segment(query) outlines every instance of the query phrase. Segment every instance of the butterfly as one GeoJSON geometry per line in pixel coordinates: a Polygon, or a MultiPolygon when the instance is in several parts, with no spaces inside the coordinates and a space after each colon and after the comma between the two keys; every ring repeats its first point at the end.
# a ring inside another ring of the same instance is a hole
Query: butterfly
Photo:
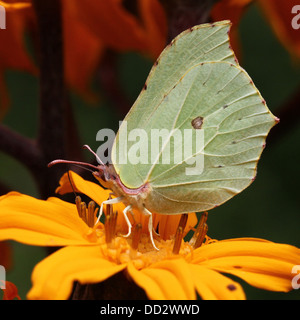
{"type": "MultiPolygon", "coordinates": [[[[148,229],[154,248],[152,213],[171,215],[205,211],[215,208],[241,192],[255,179],[257,164],[265,145],[265,140],[269,131],[279,120],[270,111],[260,93],[247,73],[239,64],[230,45],[228,33],[231,25],[230,21],[221,21],[210,24],[204,24],[193,27],[178,35],[163,51],[154,64],[139,96],[122,123],[116,136],[111,151],[111,163],[105,165],[96,153],[86,146],[96,157],[99,163],[93,173],[96,179],[105,187],[111,189],[116,197],[103,202],[99,211],[99,220],[103,211],[103,205],[121,202],[125,204],[124,214],[129,230],[127,236],[131,233],[131,226],[127,213],[136,209],[149,217],[148,229]]],[[[65,160],[55,160],[50,164],[54,164],[65,160]]]]}

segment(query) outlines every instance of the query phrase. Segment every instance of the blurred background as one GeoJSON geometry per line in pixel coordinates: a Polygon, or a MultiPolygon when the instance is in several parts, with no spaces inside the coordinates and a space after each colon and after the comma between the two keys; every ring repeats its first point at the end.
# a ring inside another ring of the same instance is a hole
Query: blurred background
{"type": "MultiPolygon", "coordinates": [[[[299,59],[288,50],[276,33],[259,4],[254,1],[244,1],[249,3],[244,9],[237,26],[238,37],[234,40],[238,42],[237,50],[240,64],[246,69],[264,98],[273,114],[281,118],[281,122],[273,129],[267,140],[267,146],[258,165],[258,173],[255,182],[240,194],[221,206],[209,212],[208,223],[210,237],[218,239],[241,237],[256,237],[300,247],[300,199],[299,192],[300,170],[298,165],[300,161],[300,111],[300,70],[299,59]]],[[[128,48],[120,50],[109,49],[108,54],[102,54],[103,62],[98,73],[91,78],[91,91],[95,94],[95,98],[91,99],[71,88],[68,93],[74,119],[73,125],[77,127],[75,148],[88,144],[96,151],[100,143],[96,141],[96,134],[102,128],[111,128],[117,131],[119,123],[139,94],[154,60],[154,50],[149,54],[128,48]],[[112,87],[114,82],[118,83],[117,94],[107,89],[112,87]],[[111,80],[103,82],[103,77],[111,80]]],[[[39,125],[39,77],[32,73],[7,68],[3,72],[9,102],[1,123],[26,137],[34,139],[38,135],[39,125]]],[[[45,248],[33,247],[9,241],[8,243],[12,256],[6,279],[17,285],[21,298],[25,299],[31,285],[30,276],[34,265],[47,255],[45,248]]],[[[22,161],[2,148],[0,154],[0,181],[2,193],[13,190],[37,197],[41,197],[39,187],[32,173],[22,161]]],[[[300,290],[294,290],[289,293],[277,293],[255,289],[239,279],[234,279],[243,285],[248,299],[300,299],[300,290]]],[[[26,32],[24,36],[27,49],[33,59],[37,59],[34,54],[34,43],[26,32]]],[[[80,155],[87,161],[93,161],[85,152],[80,155]]],[[[0,58],[5,44],[0,43],[0,58]]],[[[291,18],[291,1],[290,5],[286,9],[291,18]]],[[[72,68],[80,68],[80,60],[72,68]]],[[[299,51],[300,28],[298,34],[298,49],[299,51]]]]}

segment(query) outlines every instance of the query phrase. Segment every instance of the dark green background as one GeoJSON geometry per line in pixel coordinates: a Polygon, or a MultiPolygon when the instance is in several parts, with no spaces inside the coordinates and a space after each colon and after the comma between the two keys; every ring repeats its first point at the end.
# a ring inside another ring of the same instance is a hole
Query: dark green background
{"type": "MultiPolygon", "coordinates": [[[[300,247],[300,203],[299,190],[300,172],[299,168],[300,158],[299,144],[300,138],[300,124],[272,143],[268,142],[258,166],[258,177],[252,185],[240,194],[223,205],[211,211],[208,218],[209,234],[212,238],[221,239],[239,237],[252,237],[263,238],[277,242],[291,244],[300,247]]],[[[300,84],[300,67],[295,65],[288,54],[275,37],[259,9],[253,4],[244,16],[240,28],[243,58],[240,62],[252,78],[264,97],[272,113],[276,115],[278,109],[300,84]]],[[[8,71],[6,75],[10,96],[12,97],[12,105],[3,122],[28,137],[34,137],[37,130],[37,102],[38,96],[37,79],[27,74],[8,71]]],[[[94,149],[98,147],[96,140],[96,134],[101,128],[110,127],[116,131],[119,119],[102,93],[102,100],[95,105],[87,105],[77,94],[72,94],[72,99],[81,138],[81,144],[87,143],[94,149]]],[[[8,272],[7,279],[16,284],[23,300],[30,287],[30,276],[33,266],[44,257],[45,253],[43,248],[27,246],[11,242],[14,254],[12,270],[8,272]]],[[[133,103],[140,92],[152,63],[135,54],[125,54],[120,56],[119,67],[120,80],[133,103]]],[[[19,163],[1,152],[0,157],[0,173],[1,181],[5,183],[12,189],[34,196],[38,196],[35,184],[28,171],[19,163]]],[[[294,290],[287,294],[264,291],[251,287],[242,281],[238,280],[242,283],[248,299],[300,299],[300,290],[294,290]]]]}

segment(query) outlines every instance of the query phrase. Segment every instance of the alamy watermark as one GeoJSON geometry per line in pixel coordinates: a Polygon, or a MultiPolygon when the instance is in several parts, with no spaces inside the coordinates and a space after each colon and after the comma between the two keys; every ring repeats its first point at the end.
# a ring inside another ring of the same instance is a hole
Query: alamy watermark
{"type": "Polygon", "coordinates": [[[291,12],[291,13],[296,16],[294,16],[291,21],[292,28],[296,30],[300,29],[300,4],[298,5],[293,6],[291,12]]]}
{"type": "Polygon", "coordinates": [[[157,129],[155,128],[148,130],[137,128],[128,131],[127,121],[124,121],[120,123],[120,129],[118,135],[118,148],[112,149],[113,142],[115,139],[115,132],[108,128],[99,130],[96,136],[96,140],[103,142],[97,150],[97,154],[104,163],[112,163],[112,158],[116,164],[119,164],[148,165],[146,164],[175,166],[176,165],[185,164],[185,175],[198,175],[202,173],[204,168],[204,129],[186,129],[180,130],[175,128],[171,130],[165,129],[157,129]]]}
{"type": "Polygon", "coordinates": [[[291,273],[296,275],[292,278],[292,285],[293,289],[299,289],[300,287],[300,265],[296,265],[294,266],[293,267],[291,273]]]}
{"type": "Polygon", "coordinates": [[[6,271],[4,267],[5,266],[0,265],[0,289],[6,289],[6,271]]]}
{"type": "Polygon", "coordinates": [[[4,7],[0,5],[0,29],[6,29],[6,11],[4,7]]]}

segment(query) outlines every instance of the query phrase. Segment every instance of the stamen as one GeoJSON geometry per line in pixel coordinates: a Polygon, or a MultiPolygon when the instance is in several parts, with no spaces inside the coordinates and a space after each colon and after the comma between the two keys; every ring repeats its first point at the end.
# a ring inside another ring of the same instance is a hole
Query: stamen
{"type": "Polygon", "coordinates": [[[95,209],[96,204],[95,203],[94,201],[90,201],[88,205],[87,219],[87,223],[90,228],[92,228],[94,226],[95,220],[98,210],[98,208],[95,209]]]}
{"type": "Polygon", "coordinates": [[[112,219],[110,215],[107,215],[105,219],[104,228],[105,226],[105,236],[107,245],[109,245],[112,241],[113,237],[111,231],[111,221],[112,219]]]}
{"type": "Polygon", "coordinates": [[[75,201],[75,202],[79,216],[81,217],[81,212],[80,208],[81,198],[80,196],[76,196],[75,201]]]}
{"type": "Polygon", "coordinates": [[[188,214],[182,214],[181,217],[181,219],[180,219],[178,227],[182,227],[184,229],[186,226],[187,221],[188,217],[188,214]]]}
{"type": "Polygon", "coordinates": [[[90,201],[87,209],[86,203],[81,201],[81,197],[76,195],[75,202],[79,217],[91,228],[95,227],[94,226],[94,224],[99,208],[96,208],[95,210],[96,205],[94,201],[90,201]]]}
{"type": "Polygon", "coordinates": [[[183,232],[185,228],[187,221],[188,217],[187,213],[183,213],[185,214],[182,214],[180,219],[179,222],[177,230],[175,235],[175,239],[173,249],[173,254],[178,254],[180,249],[183,237],[183,232]]]}
{"type": "Polygon", "coordinates": [[[141,235],[142,231],[142,227],[141,223],[139,223],[135,225],[132,232],[132,245],[131,245],[133,250],[137,250],[139,242],[140,242],[141,235]]]}
{"type": "Polygon", "coordinates": [[[179,254],[180,249],[181,247],[183,236],[183,232],[185,228],[187,222],[188,216],[187,214],[183,214],[180,219],[178,227],[175,235],[175,239],[173,249],[173,254],[179,254]]]}
{"type": "Polygon", "coordinates": [[[208,226],[205,222],[202,229],[202,231],[199,235],[194,245],[194,249],[195,249],[201,246],[204,240],[208,230],[208,226]]]}
{"type": "Polygon", "coordinates": [[[205,212],[201,214],[201,217],[197,227],[193,236],[190,241],[190,243],[193,247],[195,249],[201,246],[205,238],[206,234],[208,230],[208,227],[206,223],[208,215],[208,214],[209,213],[205,212]]]}
{"type": "Polygon", "coordinates": [[[85,223],[87,224],[86,209],[86,204],[85,202],[81,202],[80,205],[80,216],[85,223]]]}
{"type": "Polygon", "coordinates": [[[180,249],[183,237],[183,228],[180,226],[179,226],[176,232],[174,245],[173,248],[173,254],[179,254],[180,249]]]}
{"type": "Polygon", "coordinates": [[[118,211],[113,212],[113,206],[109,204],[107,204],[106,207],[107,210],[106,211],[105,221],[104,225],[105,229],[106,242],[108,245],[111,244],[116,235],[116,227],[118,211]]]}

